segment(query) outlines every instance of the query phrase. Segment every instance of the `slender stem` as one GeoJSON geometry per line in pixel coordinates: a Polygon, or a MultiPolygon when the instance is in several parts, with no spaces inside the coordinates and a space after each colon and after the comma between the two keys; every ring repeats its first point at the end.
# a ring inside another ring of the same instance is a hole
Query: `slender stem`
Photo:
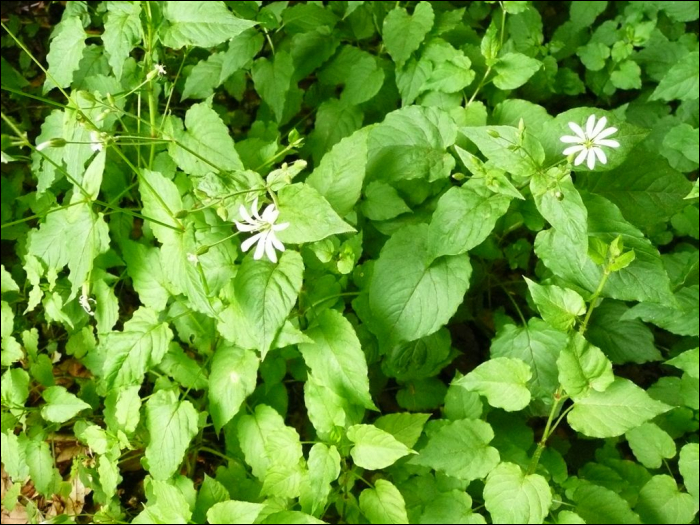
{"type": "Polygon", "coordinates": [[[567,396],[563,395],[563,388],[560,386],[553,396],[554,400],[544,431],[531,460],[528,469],[528,474],[533,474],[536,470],[543,452],[546,446],[546,442],[550,435],[554,430],[553,426],[556,415],[560,405],[566,398],[567,396]]]}
{"type": "Polygon", "coordinates": [[[73,206],[85,203],[87,201],[77,201],[69,204],[48,210],[45,214],[38,214],[2,224],[0,228],[1,229],[23,223],[34,219],[38,219],[43,218],[48,215],[55,212],[69,208],[73,206]]]}
{"type": "Polygon", "coordinates": [[[584,319],[582,323],[579,328],[579,332],[582,336],[585,332],[591,317],[593,311],[597,305],[597,301],[600,295],[601,294],[609,276],[609,271],[606,269],[604,269],[604,273],[598,286],[591,298],[589,306],[584,319]]]}

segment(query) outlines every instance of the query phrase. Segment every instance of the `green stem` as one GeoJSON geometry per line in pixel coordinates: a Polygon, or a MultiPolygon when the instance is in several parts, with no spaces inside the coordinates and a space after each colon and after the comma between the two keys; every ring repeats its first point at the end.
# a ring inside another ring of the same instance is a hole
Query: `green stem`
{"type": "Polygon", "coordinates": [[[579,332],[582,336],[585,332],[591,317],[593,311],[597,305],[597,301],[602,292],[610,273],[606,268],[604,271],[603,276],[597,288],[593,294],[591,298],[589,306],[584,319],[582,323],[579,328],[579,332]]]}
{"type": "Polygon", "coordinates": [[[547,440],[555,428],[553,425],[560,405],[567,398],[563,394],[563,388],[560,386],[554,394],[554,402],[550,411],[549,416],[544,431],[531,460],[528,469],[528,475],[535,473],[542,454],[546,446],[547,440]]]}

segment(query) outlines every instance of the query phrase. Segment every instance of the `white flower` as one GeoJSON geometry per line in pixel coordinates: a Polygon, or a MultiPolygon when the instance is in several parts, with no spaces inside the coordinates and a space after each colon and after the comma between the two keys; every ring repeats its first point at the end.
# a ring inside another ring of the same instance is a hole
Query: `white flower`
{"type": "Polygon", "coordinates": [[[90,131],[90,137],[91,147],[92,151],[102,151],[104,146],[104,142],[101,133],[94,131],[90,131]]]}
{"type": "Polygon", "coordinates": [[[154,69],[160,77],[166,74],[166,71],[165,66],[164,66],[160,64],[156,64],[154,65],[154,69]]]}
{"type": "Polygon", "coordinates": [[[249,214],[245,207],[241,205],[239,211],[245,223],[234,222],[239,231],[246,232],[259,232],[242,242],[241,248],[245,253],[257,242],[257,247],[254,254],[254,260],[260,260],[265,253],[273,263],[277,263],[277,256],[275,250],[285,251],[285,247],[278,239],[275,234],[276,231],[282,231],[288,227],[289,223],[274,224],[279,215],[279,211],[273,203],[266,207],[261,216],[258,211],[258,198],[256,197],[251,208],[251,214],[249,214]]]}
{"type": "Polygon", "coordinates": [[[96,315],[92,308],[93,305],[96,305],[96,300],[88,296],[87,292],[84,288],[82,293],[79,299],[79,303],[85,312],[90,316],[96,315]]]}
{"type": "Polygon", "coordinates": [[[602,148],[604,146],[615,148],[620,146],[619,141],[606,139],[611,135],[617,132],[617,128],[613,127],[606,128],[607,121],[606,117],[602,117],[596,124],[596,116],[591,114],[586,123],[586,127],[585,131],[577,124],[573,122],[567,123],[576,136],[567,135],[560,138],[563,143],[576,144],[563,150],[563,155],[570,155],[578,152],[573,164],[577,166],[587,160],[587,167],[592,170],[595,168],[596,159],[603,164],[607,164],[607,158],[602,148]]]}
{"type": "Polygon", "coordinates": [[[191,263],[195,265],[196,265],[200,262],[199,261],[197,254],[193,253],[187,253],[187,260],[191,263]]]}

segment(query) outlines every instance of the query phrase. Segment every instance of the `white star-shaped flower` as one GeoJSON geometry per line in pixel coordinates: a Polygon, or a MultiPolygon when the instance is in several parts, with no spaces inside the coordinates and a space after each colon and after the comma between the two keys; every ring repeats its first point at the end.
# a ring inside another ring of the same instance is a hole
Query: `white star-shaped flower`
{"type": "Polygon", "coordinates": [[[607,158],[602,148],[604,146],[614,148],[621,146],[618,141],[606,138],[617,132],[617,128],[613,127],[606,128],[607,120],[605,116],[596,122],[596,116],[591,114],[586,123],[586,127],[585,131],[577,124],[569,121],[568,125],[575,134],[574,136],[570,135],[562,136],[560,140],[565,143],[576,145],[568,147],[563,151],[564,156],[578,153],[574,161],[574,165],[578,166],[586,160],[588,168],[593,170],[597,159],[603,164],[607,164],[607,158]]]}
{"type": "Polygon", "coordinates": [[[240,206],[239,212],[244,221],[243,223],[235,222],[237,229],[242,232],[259,232],[242,242],[241,249],[246,252],[257,242],[257,246],[254,255],[255,260],[261,259],[265,253],[273,263],[277,263],[277,257],[275,249],[281,252],[285,251],[285,247],[276,236],[275,232],[284,230],[289,226],[289,222],[277,224],[275,223],[279,215],[279,211],[274,204],[267,205],[261,216],[258,211],[258,198],[256,197],[252,205],[250,215],[243,205],[240,206]]]}
{"type": "Polygon", "coordinates": [[[166,71],[165,66],[164,66],[160,64],[154,64],[154,69],[159,76],[162,76],[166,74],[166,71]]]}

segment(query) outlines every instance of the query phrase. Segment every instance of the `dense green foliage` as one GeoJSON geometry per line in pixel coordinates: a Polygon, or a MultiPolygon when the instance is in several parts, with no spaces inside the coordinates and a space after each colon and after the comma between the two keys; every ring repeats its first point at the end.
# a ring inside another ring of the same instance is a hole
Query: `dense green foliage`
{"type": "Polygon", "coordinates": [[[698,523],[698,2],[362,2],[72,2],[62,3],[3,2],[2,63],[2,415],[3,511],[33,522],[166,523],[698,523]]]}

